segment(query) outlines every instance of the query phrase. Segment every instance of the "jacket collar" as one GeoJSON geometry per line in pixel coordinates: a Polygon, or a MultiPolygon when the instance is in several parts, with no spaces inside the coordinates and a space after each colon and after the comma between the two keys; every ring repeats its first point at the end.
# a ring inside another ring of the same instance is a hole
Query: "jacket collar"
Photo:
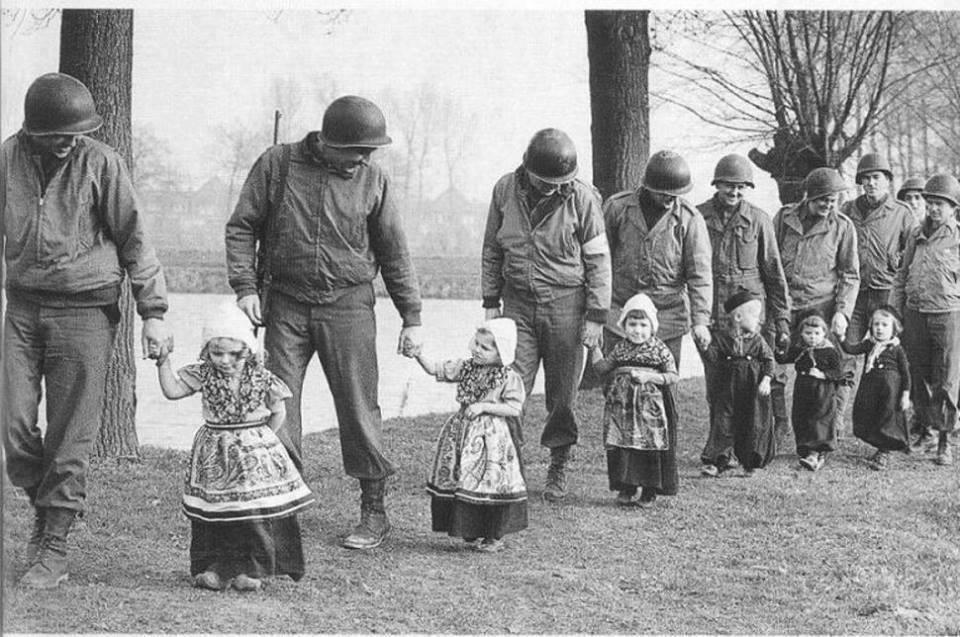
{"type": "Polygon", "coordinates": [[[825,233],[829,231],[830,227],[835,226],[838,218],[838,213],[835,211],[828,213],[825,217],[818,219],[808,232],[804,232],[803,225],[801,219],[801,213],[806,210],[806,202],[800,202],[789,207],[783,214],[783,222],[789,227],[802,236],[807,236],[825,233]]]}

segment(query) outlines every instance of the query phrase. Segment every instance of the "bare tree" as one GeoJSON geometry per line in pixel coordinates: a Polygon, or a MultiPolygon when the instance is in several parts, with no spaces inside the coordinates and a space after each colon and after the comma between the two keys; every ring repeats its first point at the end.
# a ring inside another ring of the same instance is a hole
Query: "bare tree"
{"type": "MultiPolygon", "coordinates": [[[[133,10],[86,10],[64,9],[61,20],[60,43],[60,71],[76,77],[90,89],[105,123],[95,136],[117,150],[129,165],[131,158],[131,111],[133,10]]],[[[134,354],[133,304],[129,281],[125,280],[120,301],[122,319],[118,329],[116,345],[107,373],[106,390],[95,454],[98,458],[105,456],[139,458],[139,447],[135,424],[135,396],[136,370],[134,354]]]]}
{"type": "Polygon", "coordinates": [[[473,140],[473,135],[476,128],[476,116],[466,114],[462,105],[458,100],[450,97],[444,97],[440,102],[437,114],[437,135],[447,174],[447,185],[450,190],[455,190],[457,182],[456,175],[473,140]]]}
{"type": "Polygon", "coordinates": [[[585,19],[587,32],[592,123],[591,130],[593,154],[593,182],[605,198],[619,191],[635,187],[640,183],[644,166],[649,153],[649,116],[648,79],[651,50],[648,25],[649,11],[585,11],[585,19]]]}
{"type": "Polygon", "coordinates": [[[701,55],[669,53],[675,65],[667,70],[685,82],[686,95],[667,95],[663,98],[692,112],[708,123],[739,133],[743,139],[772,139],[773,147],[766,153],[754,148],[749,154],[753,162],[779,182],[781,202],[796,201],[801,195],[799,184],[810,169],[821,166],[840,167],[846,159],[854,155],[897,97],[910,84],[912,73],[890,74],[906,14],[898,12],[802,11],[745,11],[723,13],[718,20],[708,16],[699,21],[700,30],[696,37],[701,55]],[[703,63],[705,49],[724,60],[717,64],[703,63]]]}
{"type": "Polygon", "coordinates": [[[148,125],[134,126],[132,133],[131,166],[131,172],[135,190],[142,195],[145,191],[156,190],[181,190],[184,179],[177,169],[173,157],[172,151],[168,142],[158,136],[152,127],[148,125]]]}
{"type": "Polygon", "coordinates": [[[256,159],[271,143],[272,128],[265,124],[262,130],[256,130],[237,121],[230,125],[217,125],[211,131],[210,153],[220,174],[225,178],[228,184],[227,206],[229,215],[235,204],[235,193],[238,193],[241,179],[245,176],[256,159]]]}

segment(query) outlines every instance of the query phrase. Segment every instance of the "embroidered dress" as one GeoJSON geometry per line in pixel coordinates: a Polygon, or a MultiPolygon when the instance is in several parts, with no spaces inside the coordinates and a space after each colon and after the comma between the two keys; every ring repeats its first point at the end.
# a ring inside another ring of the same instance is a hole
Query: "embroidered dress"
{"type": "Polygon", "coordinates": [[[609,485],[612,491],[632,487],[654,488],[658,494],[671,495],[677,493],[678,473],[676,461],[677,419],[671,384],[677,380],[677,370],[672,354],[660,339],[653,337],[639,344],[624,340],[617,343],[606,358],[594,365],[594,370],[606,378],[604,391],[605,399],[603,422],[604,442],[607,452],[609,485]],[[630,371],[642,369],[663,374],[669,379],[668,384],[659,386],[651,383],[638,384],[631,379],[630,371]]]}
{"type": "Polygon", "coordinates": [[[255,577],[284,573],[298,581],[304,572],[300,531],[296,513],[314,502],[314,498],[276,435],[267,425],[272,406],[292,395],[284,383],[262,367],[245,366],[235,387],[209,364],[197,363],[182,368],[176,372],[184,384],[202,394],[204,424],[195,434],[182,500],[183,511],[192,522],[191,575],[213,569],[225,580],[241,573],[255,577]]]}
{"type": "Polygon", "coordinates": [[[810,453],[834,451],[837,444],[837,434],[834,420],[835,406],[835,395],[838,385],[848,382],[839,351],[826,340],[823,345],[813,348],[795,344],[785,353],[776,358],[779,363],[794,363],[797,374],[795,381],[791,414],[798,456],[804,457],[810,453]],[[827,379],[820,379],[810,374],[814,367],[824,373],[827,379]]]}
{"type": "Polygon", "coordinates": [[[469,360],[451,360],[437,364],[436,379],[441,382],[456,382],[460,409],[444,423],[438,436],[432,469],[426,488],[431,497],[432,530],[463,538],[501,538],[504,534],[519,531],[527,527],[527,494],[516,437],[517,419],[485,414],[472,419],[465,417],[465,407],[478,402],[495,402],[510,405],[519,411],[523,406],[525,394],[521,377],[509,367],[476,364],[469,360]]]}
{"type": "Polygon", "coordinates": [[[765,467],[775,457],[775,439],[773,435],[773,417],[769,397],[761,397],[757,391],[763,376],[773,377],[775,369],[773,352],[761,334],[734,334],[727,330],[714,330],[710,345],[703,354],[704,361],[714,367],[710,431],[701,459],[702,463],[722,466],[732,452],[746,470],[765,467]]]}
{"type": "Polygon", "coordinates": [[[904,392],[910,392],[910,377],[907,357],[897,338],[883,343],[876,343],[867,339],[853,346],[842,345],[848,354],[867,354],[862,375],[853,406],[853,433],[858,438],[880,450],[889,451],[906,449],[909,445],[909,430],[905,413],[900,410],[900,399],[904,392]]]}

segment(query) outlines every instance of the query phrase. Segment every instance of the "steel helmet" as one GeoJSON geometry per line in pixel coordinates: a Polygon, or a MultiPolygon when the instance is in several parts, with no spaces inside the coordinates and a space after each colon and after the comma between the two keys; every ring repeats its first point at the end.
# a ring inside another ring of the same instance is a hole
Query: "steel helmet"
{"type": "Polygon", "coordinates": [[[960,182],[950,174],[937,174],[930,178],[925,185],[922,193],[925,198],[930,197],[934,197],[947,200],[955,206],[960,206],[960,182]]]}
{"type": "Polygon", "coordinates": [[[754,188],[752,166],[750,161],[744,156],[737,154],[728,154],[720,159],[716,166],[713,178],[711,185],[716,185],[717,182],[725,182],[735,184],[744,184],[754,188]]]}
{"type": "Polygon", "coordinates": [[[578,172],[577,152],[573,143],[569,136],[559,129],[548,128],[539,131],[532,137],[523,156],[523,167],[530,173],[542,181],[553,184],[560,184],[572,181],[578,172]]]}
{"type": "Polygon", "coordinates": [[[328,146],[336,148],[351,148],[355,147],[368,148],[384,146],[392,143],[392,139],[387,135],[385,118],[381,110],[372,102],[362,97],[349,95],[335,99],[327,108],[323,116],[322,129],[319,136],[321,142],[328,146]]]}
{"type": "Polygon", "coordinates": [[[645,168],[642,186],[649,191],[669,195],[678,196],[689,192],[692,188],[692,183],[690,170],[685,160],[678,154],[672,151],[666,150],[657,152],[650,157],[645,168]]]}
{"type": "Polygon", "coordinates": [[[845,192],[848,188],[847,184],[836,169],[827,167],[813,169],[804,180],[804,199],[809,201],[833,194],[845,192]]]}
{"type": "Polygon", "coordinates": [[[869,153],[862,156],[857,165],[855,180],[858,185],[861,177],[864,173],[873,172],[881,172],[885,174],[888,180],[892,181],[893,177],[892,171],[888,162],[877,153],[869,153]]]}
{"type": "Polygon", "coordinates": [[[25,118],[22,129],[28,134],[41,136],[60,135],[77,135],[90,133],[100,128],[104,122],[97,112],[93,98],[88,88],[74,77],[60,73],[49,73],[40,76],[31,84],[26,93],[24,106],[25,118]]]}
{"type": "Polygon", "coordinates": [[[904,181],[897,193],[897,199],[902,200],[907,191],[913,190],[923,192],[925,184],[925,179],[918,177],[911,177],[904,181]]]}

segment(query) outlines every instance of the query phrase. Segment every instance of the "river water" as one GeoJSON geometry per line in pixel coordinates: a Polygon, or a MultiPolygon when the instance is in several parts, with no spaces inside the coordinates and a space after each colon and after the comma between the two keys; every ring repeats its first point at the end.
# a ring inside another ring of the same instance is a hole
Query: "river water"
{"type": "MultiPolygon", "coordinates": [[[[400,317],[388,299],[378,298],[376,306],[380,376],[380,405],[384,418],[420,415],[435,412],[449,412],[455,409],[455,385],[439,383],[425,373],[415,361],[396,354],[397,339],[401,328],[400,317]]],[[[201,408],[199,394],[175,402],[165,399],[160,390],[153,360],[137,360],[137,432],[141,444],[189,450],[193,435],[200,423],[201,408]]],[[[469,341],[484,315],[479,301],[426,299],[423,303],[423,332],[425,353],[432,358],[453,358],[466,355],[469,341]]],[[[204,319],[224,303],[232,302],[232,295],[200,294],[171,294],[166,322],[174,335],[176,349],[171,358],[175,368],[194,362],[200,347],[200,334],[204,319]]],[[[305,434],[337,426],[333,402],[318,360],[314,358],[308,369],[303,396],[303,430],[305,434]]],[[[688,336],[684,344],[680,372],[682,377],[701,376],[703,368],[688,336]]],[[[542,369],[534,389],[534,394],[543,392],[542,369]]],[[[139,344],[140,325],[138,319],[135,335],[139,344]]]]}

